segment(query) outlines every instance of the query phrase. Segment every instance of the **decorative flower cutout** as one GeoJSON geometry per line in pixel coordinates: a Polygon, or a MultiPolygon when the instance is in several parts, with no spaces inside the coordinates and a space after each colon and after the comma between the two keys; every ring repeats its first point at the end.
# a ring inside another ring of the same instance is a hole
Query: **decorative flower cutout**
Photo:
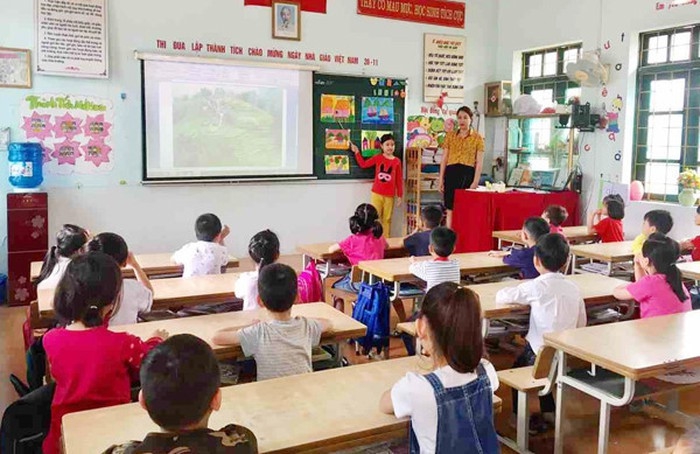
{"type": "Polygon", "coordinates": [[[96,138],[94,139],[100,138],[105,139],[109,134],[109,129],[111,128],[112,124],[104,120],[104,114],[101,114],[94,117],[88,116],[85,123],[83,127],[83,132],[86,137],[96,138]]]}
{"type": "Polygon", "coordinates": [[[88,144],[81,147],[84,153],[85,159],[86,161],[91,162],[97,167],[104,163],[110,162],[108,154],[113,150],[100,139],[91,139],[88,144]]]}
{"type": "Polygon", "coordinates": [[[50,155],[58,160],[58,165],[68,164],[72,165],[76,165],[76,159],[82,155],[79,149],[80,143],[67,139],[62,142],[54,145],[54,150],[50,155]]]}
{"type": "Polygon", "coordinates": [[[55,117],[54,133],[56,138],[60,138],[64,137],[70,140],[82,132],[80,126],[83,120],[75,117],[68,112],[61,117],[55,117]]]}
{"type": "Polygon", "coordinates": [[[40,115],[38,112],[34,111],[30,117],[23,117],[23,124],[21,127],[26,133],[27,139],[35,138],[42,141],[47,138],[52,136],[53,129],[50,120],[50,115],[40,115]]]}

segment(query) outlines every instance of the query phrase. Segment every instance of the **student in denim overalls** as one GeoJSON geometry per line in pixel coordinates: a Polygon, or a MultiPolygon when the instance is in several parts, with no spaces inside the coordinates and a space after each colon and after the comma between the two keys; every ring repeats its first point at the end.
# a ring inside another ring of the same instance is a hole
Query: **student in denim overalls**
{"type": "Polygon", "coordinates": [[[380,398],[380,411],[400,417],[411,416],[410,447],[411,453],[463,453],[470,452],[488,454],[500,452],[493,418],[493,393],[498,387],[497,375],[492,365],[482,358],[484,349],[481,327],[481,310],[478,296],[471,290],[454,283],[446,282],[433,287],[426,295],[422,305],[416,328],[424,352],[428,354],[433,364],[433,371],[426,375],[410,372],[380,398]]]}

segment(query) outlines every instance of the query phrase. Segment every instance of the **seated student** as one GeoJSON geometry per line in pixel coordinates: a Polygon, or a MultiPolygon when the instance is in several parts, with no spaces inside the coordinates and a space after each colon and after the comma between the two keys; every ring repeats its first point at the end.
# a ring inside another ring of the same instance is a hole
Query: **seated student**
{"type": "Polygon", "coordinates": [[[526,247],[522,248],[514,248],[509,251],[493,251],[488,254],[495,257],[503,257],[503,262],[507,265],[519,270],[521,279],[532,279],[538,277],[539,273],[533,262],[535,252],[533,247],[541,237],[549,233],[550,227],[544,219],[540,217],[530,217],[524,222],[521,234],[526,247]]]}
{"type": "Polygon", "coordinates": [[[253,271],[241,273],[235,285],[235,293],[237,297],[243,299],[243,310],[251,310],[259,308],[258,301],[258,278],[260,270],[264,267],[275,263],[279,257],[280,242],[276,234],[269,230],[264,230],[254,235],[251,239],[248,246],[248,251],[251,258],[256,263],[256,269],[253,271]]]}
{"type": "Polygon", "coordinates": [[[617,194],[606,196],[603,200],[603,207],[593,212],[589,215],[587,224],[589,233],[596,234],[599,236],[602,243],[615,242],[619,242],[624,241],[624,234],[622,220],[624,217],[624,200],[617,194]]]}
{"type": "Polygon", "coordinates": [[[657,232],[667,235],[673,227],[673,219],[670,212],[665,210],[651,210],[645,214],[641,229],[641,233],[634,239],[632,246],[632,252],[636,255],[642,252],[642,248],[645,242],[650,235],[657,232]]]}
{"type": "Polygon", "coordinates": [[[635,272],[635,282],[622,285],[614,290],[613,295],[620,300],[636,300],[640,306],[640,317],[644,318],[690,311],[691,307],[690,297],[682,282],[682,278],[676,264],[680,256],[680,249],[677,242],[660,233],[652,233],[644,243],[641,256],[636,257],[634,262],[635,272]]]}
{"type": "Polygon", "coordinates": [[[209,420],[212,413],[219,410],[222,404],[219,364],[211,348],[206,342],[190,334],[181,334],[171,337],[147,354],[141,365],[139,403],[148,413],[153,422],[160,426],[161,432],[149,433],[142,442],[130,442],[109,448],[104,454],[147,454],[192,453],[258,453],[256,436],[247,428],[232,423],[217,431],[208,428],[209,420]]]}
{"type": "Polygon", "coordinates": [[[416,260],[413,256],[409,259],[411,263],[408,269],[412,274],[426,282],[426,292],[436,285],[445,282],[449,282],[460,283],[460,269],[459,262],[454,259],[450,260],[449,257],[454,250],[456,239],[456,233],[447,227],[436,227],[431,231],[429,251],[434,260],[416,260]]]}
{"type": "MultiPolygon", "coordinates": [[[[692,239],[687,239],[681,242],[680,246],[682,251],[688,251],[691,253],[691,257],[693,261],[700,261],[700,235],[692,239]]],[[[696,214],[694,220],[696,226],[700,226],[700,205],[696,209],[696,214]]]]}
{"type": "Polygon", "coordinates": [[[292,268],[283,264],[273,264],[263,268],[260,272],[258,282],[259,301],[267,310],[270,321],[263,321],[241,329],[233,328],[219,330],[213,337],[213,342],[218,345],[240,344],[245,356],[254,358],[257,366],[257,377],[258,381],[298,374],[312,372],[311,349],[319,345],[322,332],[330,330],[330,323],[326,320],[291,316],[292,308],[297,296],[297,276],[292,268]]]}
{"type": "Polygon", "coordinates": [[[64,414],[131,402],[131,378],[136,378],[144,355],[168,336],[167,332],[157,329],[146,343],[134,335],[109,331],[105,321],[118,303],[122,280],[121,270],[112,258],[102,252],[89,252],[71,260],[57,288],[54,299],[54,309],[59,320],[67,326],[51,330],[44,335],[43,344],[52,376],[56,384],[55,394],[52,401],[50,430],[43,444],[43,453],[48,454],[60,453],[61,420],[64,414]]]}
{"type": "Polygon", "coordinates": [[[64,224],[56,236],[56,245],[51,247],[45,256],[40,273],[36,281],[37,289],[44,289],[55,288],[63,275],[70,260],[80,254],[84,245],[89,240],[89,235],[88,231],[78,226],[70,224],[64,224]]]}
{"type": "MultiPolygon", "coordinates": [[[[534,248],[534,264],[540,274],[538,278],[514,287],[501,289],[496,295],[496,304],[510,304],[514,303],[530,306],[529,330],[526,336],[527,343],[523,351],[515,361],[513,368],[533,365],[540,348],[544,345],[543,334],[585,326],[587,321],[585,305],[578,286],[565,278],[561,271],[568,261],[569,255],[569,245],[563,236],[556,234],[547,234],[540,238],[534,248]]],[[[531,431],[542,431],[554,423],[555,406],[553,396],[549,395],[540,397],[541,421],[536,417],[531,418],[531,431]]],[[[513,413],[517,414],[517,392],[513,389],[513,413]]]]}
{"type": "Polygon", "coordinates": [[[410,256],[425,256],[430,255],[429,248],[431,231],[440,225],[443,217],[442,209],[438,206],[434,205],[429,205],[422,208],[421,213],[421,226],[403,240],[404,247],[408,250],[410,256]]]}
{"type": "Polygon", "coordinates": [[[563,229],[561,226],[566,220],[568,217],[568,213],[565,207],[558,205],[549,205],[542,214],[542,218],[548,222],[550,226],[550,233],[556,233],[560,234],[565,237],[563,229]]]}
{"type": "Polygon", "coordinates": [[[87,247],[88,251],[102,252],[113,258],[120,267],[131,266],[137,279],[124,279],[122,285],[119,301],[109,320],[109,326],[116,326],[137,323],[139,314],[150,312],[153,301],[153,289],[149,279],[122,237],[114,233],[101,233],[92,238],[87,247]]]}
{"type": "Polygon", "coordinates": [[[172,255],[173,262],[184,266],[183,277],[217,274],[221,274],[222,268],[228,264],[229,257],[224,241],[231,231],[227,225],[222,226],[220,219],[215,214],[207,213],[198,217],[195,224],[196,241],[187,244],[172,255]]]}
{"type": "Polygon", "coordinates": [[[434,287],[426,294],[415,326],[424,351],[429,355],[433,372],[426,375],[409,372],[381,397],[379,405],[381,411],[399,418],[410,417],[410,452],[434,453],[459,452],[499,453],[500,449],[494,425],[493,404],[493,395],[499,384],[495,368],[484,358],[484,349],[481,325],[481,309],[478,295],[468,288],[451,282],[445,282],[434,287]]]}

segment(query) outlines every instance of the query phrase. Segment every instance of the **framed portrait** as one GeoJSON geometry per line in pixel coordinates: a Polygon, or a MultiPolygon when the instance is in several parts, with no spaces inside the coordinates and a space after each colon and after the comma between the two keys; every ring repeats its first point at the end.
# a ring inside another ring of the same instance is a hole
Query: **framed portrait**
{"type": "Polygon", "coordinates": [[[0,47],[0,87],[28,88],[32,88],[31,75],[31,59],[30,50],[26,49],[6,48],[0,47]]]}
{"type": "Polygon", "coordinates": [[[299,2],[291,1],[278,1],[272,0],[272,37],[276,39],[284,39],[300,41],[301,37],[301,10],[299,2]]]}
{"type": "Polygon", "coordinates": [[[508,115],[512,113],[511,92],[512,85],[510,81],[498,81],[485,84],[486,112],[486,116],[499,116],[508,115]]]}

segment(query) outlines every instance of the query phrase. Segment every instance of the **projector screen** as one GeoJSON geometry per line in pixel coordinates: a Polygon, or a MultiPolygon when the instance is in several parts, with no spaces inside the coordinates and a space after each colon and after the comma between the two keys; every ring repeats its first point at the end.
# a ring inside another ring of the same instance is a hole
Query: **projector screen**
{"type": "Polygon", "coordinates": [[[313,172],[312,123],[312,71],[279,67],[245,66],[241,63],[223,64],[143,59],[142,63],[142,99],[144,138],[144,181],[273,178],[311,176],[313,172]]]}

